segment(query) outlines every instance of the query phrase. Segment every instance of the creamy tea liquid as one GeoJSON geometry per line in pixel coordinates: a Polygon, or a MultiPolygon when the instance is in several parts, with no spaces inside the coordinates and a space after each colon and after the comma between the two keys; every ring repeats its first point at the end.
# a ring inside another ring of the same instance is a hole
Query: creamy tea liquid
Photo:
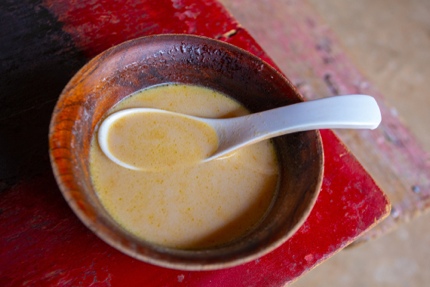
{"type": "Polygon", "coordinates": [[[195,165],[210,156],[217,150],[218,144],[218,137],[216,131],[208,124],[185,117],[180,114],[162,113],[145,110],[146,111],[135,112],[125,115],[113,122],[107,134],[107,148],[112,155],[118,160],[126,164],[133,169],[148,171],[155,171],[170,170],[186,166],[195,165]]]}
{"type": "MultiPolygon", "coordinates": [[[[183,167],[176,166],[160,171],[137,171],[124,168],[109,160],[100,149],[95,136],[93,140],[90,154],[91,174],[96,192],[105,208],[120,225],[133,234],[147,241],[168,247],[184,249],[199,249],[223,244],[240,237],[250,231],[261,219],[269,208],[277,187],[279,173],[275,151],[270,141],[264,141],[238,150],[225,158],[183,167]]],[[[141,91],[127,98],[110,110],[108,114],[127,108],[146,107],[162,109],[202,117],[216,118],[240,116],[248,113],[240,104],[220,93],[202,87],[171,84],[173,85],[159,86],[141,91]]],[[[166,130],[178,128],[176,124],[165,125],[166,130]]]]}

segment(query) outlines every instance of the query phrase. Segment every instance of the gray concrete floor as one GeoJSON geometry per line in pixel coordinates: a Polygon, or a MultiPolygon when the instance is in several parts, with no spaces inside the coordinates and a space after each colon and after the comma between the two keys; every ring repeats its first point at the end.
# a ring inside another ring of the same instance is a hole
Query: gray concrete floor
{"type": "MultiPolygon", "coordinates": [[[[430,152],[430,135],[429,131],[430,117],[430,93],[426,84],[430,82],[430,0],[308,0],[326,21],[334,32],[350,58],[367,78],[371,81],[386,98],[388,105],[392,106],[426,150],[430,152]]],[[[294,287],[317,286],[377,286],[388,286],[392,287],[403,286],[430,286],[430,214],[427,214],[376,240],[342,251],[307,274],[293,284],[294,287]]],[[[258,33],[253,33],[252,23],[245,23],[250,17],[242,17],[245,10],[230,0],[220,0],[224,4],[247,30],[258,40],[258,33]]],[[[276,61],[275,53],[270,52],[276,50],[276,42],[271,46],[263,46],[266,52],[276,61]]],[[[240,1],[241,4],[256,5],[254,1],[240,1]]]]}

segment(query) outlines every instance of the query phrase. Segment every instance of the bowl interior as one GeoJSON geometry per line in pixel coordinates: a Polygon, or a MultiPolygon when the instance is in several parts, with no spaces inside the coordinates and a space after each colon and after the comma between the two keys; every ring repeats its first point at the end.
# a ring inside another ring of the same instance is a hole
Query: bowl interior
{"type": "Polygon", "coordinates": [[[291,236],[305,220],[317,197],[322,180],[323,158],[321,141],[318,131],[301,132],[272,139],[277,149],[281,172],[279,187],[273,206],[259,227],[245,237],[225,246],[198,251],[170,249],[148,243],[133,236],[125,231],[113,221],[101,205],[93,189],[89,169],[89,153],[92,136],[99,122],[107,111],[120,100],[134,92],[150,86],[168,83],[180,83],[204,86],[224,93],[237,100],[252,112],[257,112],[302,101],[301,97],[289,81],[264,62],[244,51],[228,44],[206,38],[186,35],[159,35],[132,40],[110,49],[95,58],[82,68],[67,85],[59,99],[53,114],[50,130],[50,152],[53,169],[62,193],[79,218],[103,240],[120,250],[141,260],[166,267],[195,270],[213,269],[231,266],[249,261],[274,249],[291,236]]]}

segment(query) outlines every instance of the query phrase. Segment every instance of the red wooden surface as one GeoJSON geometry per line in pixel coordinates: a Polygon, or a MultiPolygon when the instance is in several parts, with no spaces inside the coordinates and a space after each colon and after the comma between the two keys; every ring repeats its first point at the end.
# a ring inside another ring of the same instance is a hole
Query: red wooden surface
{"type": "MultiPolygon", "coordinates": [[[[3,191],[0,195],[0,286],[49,286],[53,285],[68,286],[246,286],[281,286],[294,280],[350,243],[384,217],[389,212],[389,203],[384,194],[352,155],[331,131],[322,131],[325,157],[325,173],[321,193],[313,210],[307,221],[293,237],[275,251],[253,262],[229,269],[199,272],[172,270],[154,266],[138,261],[120,253],[103,242],[81,224],[62,198],[51,173],[47,172],[30,180],[26,180],[3,191]]],[[[191,33],[220,39],[241,47],[274,64],[247,32],[215,0],[197,1],[125,1],[120,4],[107,0],[95,1],[47,1],[42,4],[63,23],[62,29],[71,36],[76,46],[89,58],[111,46],[135,37],[159,33],[191,33]]]]}
{"type": "Polygon", "coordinates": [[[278,66],[300,90],[306,99],[311,99],[342,94],[370,94],[377,100],[381,111],[383,120],[378,129],[372,131],[362,130],[336,130],[336,133],[363,165],[388,196],[392,205],[391,215],[375,228],[357,240],[361,242],[380,236],[430,210],[430,153],[424,150],[402,121],[401,117],[385,101],[384,97],[370,79],[366,78],[348,55],[348,51],[343,48],[340,40],[308,1],[289,1],[267,0],[263,1],[233,0],[221,0],[250,32],[275,61],[278,66]]]}

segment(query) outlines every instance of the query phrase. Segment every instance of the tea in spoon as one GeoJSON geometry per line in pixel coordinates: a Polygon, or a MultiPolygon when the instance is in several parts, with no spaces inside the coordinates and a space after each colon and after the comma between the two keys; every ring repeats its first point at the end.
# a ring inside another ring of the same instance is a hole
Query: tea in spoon
{"type": "Polygon", "coordinates": [[[239,148],[267,139],[285,134],[309,130],[346,128],[351,129],[375,129],[381,123],[381,115],[378,105],[373,97],[365,95],[347,95],[326,98],[294,104],[266,111],[239,117],[224,119],[212,119],[196,117],[164,110],[149,108],[132,108],[116,112],[108,116],[101,124],[98,133],[99,145],[108,158],[120,165],[127,168],[137,170],[156,170],[161,168],[181,165],[188,163],[206,162],[226,155],[239,148]]]}

